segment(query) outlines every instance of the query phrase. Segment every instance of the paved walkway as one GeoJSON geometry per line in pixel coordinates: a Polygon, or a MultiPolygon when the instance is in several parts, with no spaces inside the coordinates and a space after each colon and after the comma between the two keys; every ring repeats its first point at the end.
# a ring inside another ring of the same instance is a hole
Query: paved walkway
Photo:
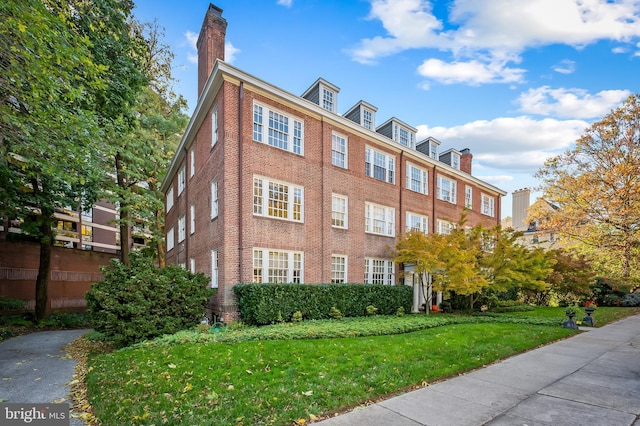
{"type": "Polygon", "coordinates": [[[347,426],[355,425],[378,426],[477,426],[481,425],[502,426],[540,426],[544,425],[565,426],[640,426],[640,314],[602,327],[593,329],[565,340],[512,357],[493,365],[411,392],[317,423],[323,426],[347,426]]]}
{"type": "MultiPolygon", "coordinates": [[[[68,395],[71,389],[67,384],[72,380],[75,369],[76,361],[64,352],[62,348],[77,338],[87,333],[90,330],[63,330],[59,331],[45,331],[19,336],[0,342],[0,403],[59,403],[68,402],[68,395]]],[[[70,425],[85,425],[80,419],[72,418],[70,425]]]]}

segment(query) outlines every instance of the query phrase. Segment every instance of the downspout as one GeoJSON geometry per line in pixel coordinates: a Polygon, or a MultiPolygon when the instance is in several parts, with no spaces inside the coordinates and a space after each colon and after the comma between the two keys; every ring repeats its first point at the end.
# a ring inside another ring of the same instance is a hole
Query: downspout
{"type": "Polygon", "coordinates": [[[432,178],[432,191],[433,189],[432,204],[431,233],[435,233],[436,231],[436,227],[435,208],[437,196],[437,189],[436,170],[436,166],[435,163],[433,167],[432,178]]]}
{"type": "Polygon", "coordinates": [[[185,255],[185,263],[186,269],[190,270],[190,259],[188,255],[189,253],[189,237],[190,233],[187,225],[190,223],[191,219],[190,215],[189,194],[188,190],[190,185],[188,184],[189,178],[187,178],[188,172],[187,164],[189,157],[186,146],[182,149],[184,150],[185,158],[184,162],[185,166],[185,187],[184,192],[185,200],[185,239],[184,241],[185,247],[184,251],[185,255]]]}
{"type": "Polygon", "coordinates": [[[244,248],[243,243],[243,166],[243,105],[244,89],[243,82],[240,81],[239,89],[238,110],[238,163],[237,167],[238,181],[238,245],[239,251],[238,255],[239,259],[238,266],[238,277],[240,282],[242,282],[242,268],[244,248]]]}
{"type": "MultiPolygon", "coordinates": [[[[402,214],[403,200],[403,192],[402,177],[407,168],[403,166],[403,160],[404,152],[403,149],[400,153],[400,162],[398,175],[399,187],[399,226],[399,230],[401,234],[405,228],[403,225],[403,217],[406,217],[406,213],[405,215],[402,214]]],[[[406,180],[405,185],[406,187],[406,180]]]]}
{"type": "MultiPolygon", "coordinates": [[[[324,133],[325,121],[322,119],[321,144],[321,207],[321,222],[320,226],[321,236],[321,272],[322,270],[321,281],[323,283],[327,283],[326,276],[326,268],[325,270],[327,260],[325,254],[325,237],[326,237],[324,229],[326,211],[324,207],[325,199],[325,167],[324,163],[325,159],[324,154],[324,133]]],[[[331,228],[329,228],[329,232],[331,232],[331,228]]],[[[348,206],[347,209],[348,212],[348,206]]]]}

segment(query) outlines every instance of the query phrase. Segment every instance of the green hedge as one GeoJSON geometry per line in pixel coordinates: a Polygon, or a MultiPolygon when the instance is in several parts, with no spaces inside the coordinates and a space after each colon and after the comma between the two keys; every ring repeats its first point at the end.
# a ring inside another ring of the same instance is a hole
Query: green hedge
{"type": "Polygon", "coordinates": [[[365,316],[367,312],[366,308],[371,305],[376,307],[380,315],[394,315],[401,306],[408,313],[411,309],[413,290],[408,286],[397,286],[350,284],[251,284],[239,284],[233,287],[236,297],[240,314],[243,321],[248,324],[263,325],[284,321],[289,322],[295,312],[300,311],[304,320],[315,319],[329,319],[332,307],[338,308],[343,317],[365,316]]]}

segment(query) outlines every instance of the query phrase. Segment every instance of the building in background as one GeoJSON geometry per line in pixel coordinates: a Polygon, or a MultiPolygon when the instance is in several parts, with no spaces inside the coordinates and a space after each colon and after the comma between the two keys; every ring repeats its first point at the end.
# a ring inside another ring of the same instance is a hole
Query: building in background
{"type": "Polygon", "coordinates": [[[467,212],[467,225],[499,225],[501,198],[506,192],[472,176],[472,155],[469,149],[440,151],[440,141],[432,138],[417,142],[415,128],[393,116],[379,124],[376,107],[364,101],[358,102],[341,115],[338,110],[340,88],[320,77],[299,97],[224,62],[226,22],[219,7],[209,5],[198,41],[198,102],[162,186],[166,199],[166,226],[167,264],[178,264],[211,277],[211,285],[219,289],[209,305],[213,314],[228,321],[237,317],[237,308],[232,289],[235,284],[248,282],[327,283],[371,283],[392,285],[402,283],[399,273],[401,266],[392,262],[389,250],[407,229],[446,233],[459,221],[463,212],[467,212]]]}
{"type": "MultiPolygon", "coordinates": [[[[558,243],[557,236],[554,231],[546,230],[538,230],[538,223],[535,221],[530,221],[528,217],[531,205],[530,198],[530,189],[526,188],[512,192],[512,224],[503,223],[503,227],[512,227],[514,230],[523,232],[523,236],[521,240],[524,245],[530,247],[541,247],[546,249],[556,247],[558,243]]],[[[538,198],[533,204],[540,204],[542,209],[552,211],[558,208],[542,198],[538,198]]]]}

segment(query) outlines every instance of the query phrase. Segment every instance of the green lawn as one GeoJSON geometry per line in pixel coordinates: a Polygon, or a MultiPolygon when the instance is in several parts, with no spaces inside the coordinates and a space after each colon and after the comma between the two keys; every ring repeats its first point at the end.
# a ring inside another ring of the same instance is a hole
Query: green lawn
{"type": "MultiPolygon", "coordinates": [[[[596,321],[596,327],[598,327],[631,315],[640,314],[640,307],[598,307],[592,316],[596,321]]],[[[536,307],[535,310],[522,312],[512,312],[508,314],[510,315],[537,318],[555,318],[559,316],[564,316],[564,308],[560,307],[536,307]]],[[[587,315],[580,309],[575,319],[580,319],[587,315]]]]}

